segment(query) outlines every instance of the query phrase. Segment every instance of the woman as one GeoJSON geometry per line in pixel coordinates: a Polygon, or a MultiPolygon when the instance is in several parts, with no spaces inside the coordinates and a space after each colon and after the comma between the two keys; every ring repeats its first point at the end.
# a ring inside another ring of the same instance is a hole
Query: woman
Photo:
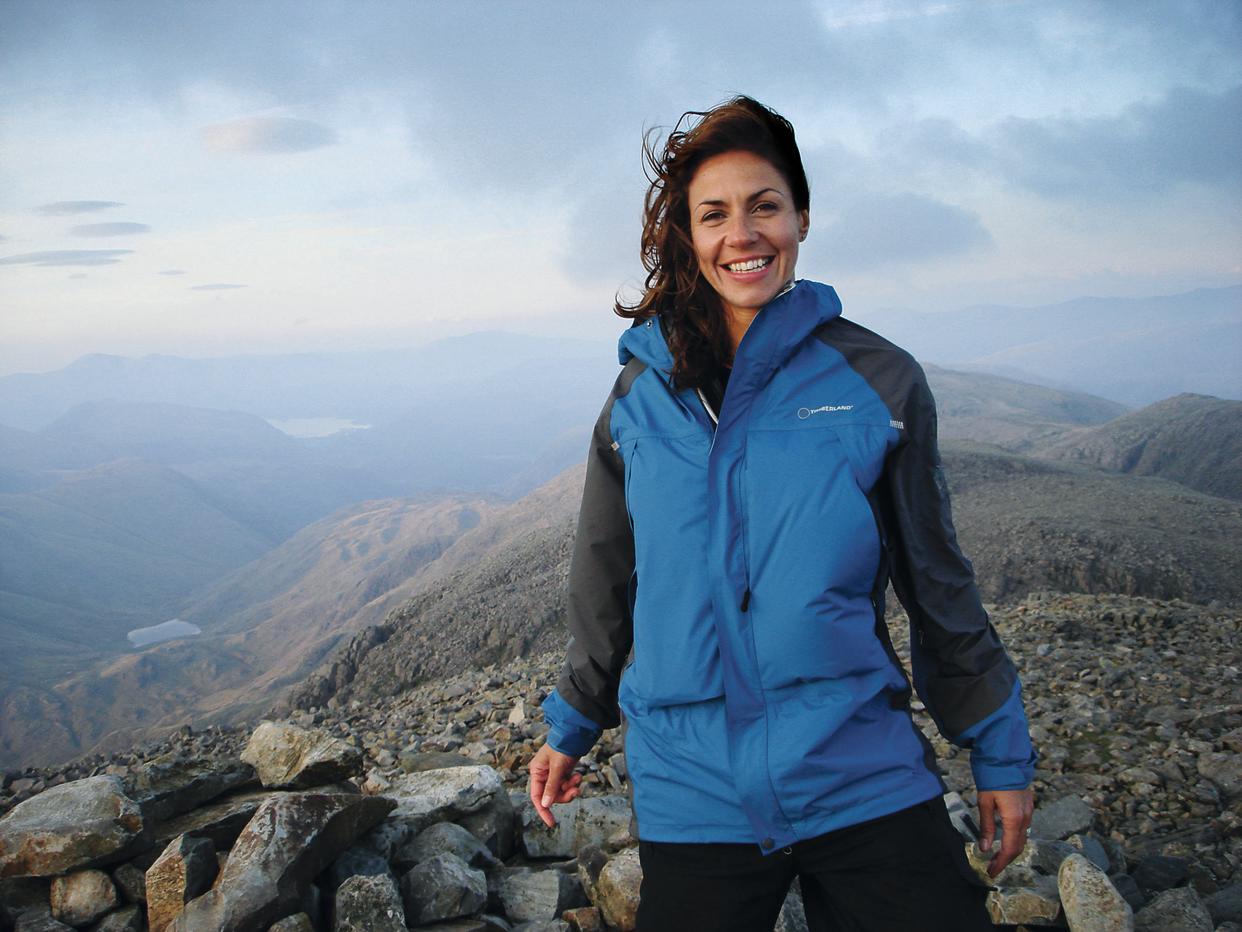
{"type": "Polygon", "coordinates": [[[638,929],[770,930],[793,877],[798,876],[812,929],[903,930],[992,928],[943,805],[936,763],[909,710],[911,689],[884,626],[884,594],[890,578],[910,618],[914,686],[944,735],[971,751],[986,851],[991,849],[998,817],[1005,828],[993,875],[1021,851],[1032,809],[1033,756],[1016,675],[980,603],[970,566],[957,547],[936,445],[934,404],[920,368],[907,353],[843,317],[832,287],[793,279],[799,246],[809,231],[809,189],[790,123],[748,97],[738,97],[674,131],[659,152],[646,148],[653,179],[646,201],[642,248],[648,275],[642,300],[616,312],[635,320],[619,344],[623,369],[595,427],[570,576],[568,658],[557,688],[543,705],[550,736],[531,763],[531,800],[550,826],[550,806],[576,797],[580,781],[573,765],[624,712],[626,755],[643,873],[638,929]]]}

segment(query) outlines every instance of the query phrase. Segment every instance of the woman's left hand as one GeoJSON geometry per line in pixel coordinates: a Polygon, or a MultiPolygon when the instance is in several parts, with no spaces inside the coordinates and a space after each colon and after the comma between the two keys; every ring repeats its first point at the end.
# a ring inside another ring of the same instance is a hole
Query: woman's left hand
{"type": "Polygon", "coordinates": [[[1004,826],[1000,850],[990,861],[987,869],[990,876],[995,877],[1022,852],[1025,846],[1034,808],[1034,791],[1029,787],[1022,790],[1004,790],[982,791],[978,792],[978,807],[981,825],[980,850],[990,852],[995,838],[997,820],[1004,826]]]}

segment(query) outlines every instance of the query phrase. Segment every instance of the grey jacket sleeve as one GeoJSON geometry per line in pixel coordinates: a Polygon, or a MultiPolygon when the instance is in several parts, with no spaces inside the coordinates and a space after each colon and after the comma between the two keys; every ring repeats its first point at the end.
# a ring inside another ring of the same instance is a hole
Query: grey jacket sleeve
{"type": "Polygon", "coordinates": [[[1017,675],[982,605],[971,565],[958,546],[938,447],[935,403],[921,368],[911,360],[913,370],[900,415],[904,428],[901,443],[891,451],[877,493],[889,537],[892,584],[911,621],[911,656],[915,686],[941,732],[953,740],[1004,706],[1015,689],[1017,675]]]}
{"type": "Polygon", "coordinates": [[[554,696],[543,707],[553,733],[549,740],[555,742],[559,723],[568,734],[577,728],[578,740],[567,734],[567,743],[580,743],[583,722],[563,707],[562,702],[598,727],[615,727],[620,723],[617,694],[621,674],[632,645],[630,586],[635,564],[633,535],[625,499],[624,464],[614,445],[610,427],[613,404],[637,374],[636,367],[629,367],[621,374],[595,425],[588,457],[584,490],[571,562],[568,587],[567,621],[570,637],[566,660],[554,696]]]}

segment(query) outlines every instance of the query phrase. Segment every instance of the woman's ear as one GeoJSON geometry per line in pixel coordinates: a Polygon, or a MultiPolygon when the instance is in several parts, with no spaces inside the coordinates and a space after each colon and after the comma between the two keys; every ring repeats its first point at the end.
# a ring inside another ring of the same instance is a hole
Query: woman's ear
{"type": "Polygon", "coordinates": [[[799,211],[799,225],[800,229],[799,240],[800,242],[805,240],[809,231],[809,208],[799,211]]]}

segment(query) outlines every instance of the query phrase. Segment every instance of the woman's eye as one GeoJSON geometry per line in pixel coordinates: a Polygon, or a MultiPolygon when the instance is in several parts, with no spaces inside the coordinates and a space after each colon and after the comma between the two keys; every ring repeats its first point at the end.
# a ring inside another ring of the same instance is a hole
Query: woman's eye
{"type": "Polygon", "coordinates": [[[705,214],[700,218],[700,222],[704,223],[713,222],[723,218],[723,213],[719,211],[712,211],[705,214]]]}
{"type": "Polygon", "coordinates": [[[778,206],[771,202],[761,202],[755,206],[755,212],[769,213],[774,212],[778,206]]]}

